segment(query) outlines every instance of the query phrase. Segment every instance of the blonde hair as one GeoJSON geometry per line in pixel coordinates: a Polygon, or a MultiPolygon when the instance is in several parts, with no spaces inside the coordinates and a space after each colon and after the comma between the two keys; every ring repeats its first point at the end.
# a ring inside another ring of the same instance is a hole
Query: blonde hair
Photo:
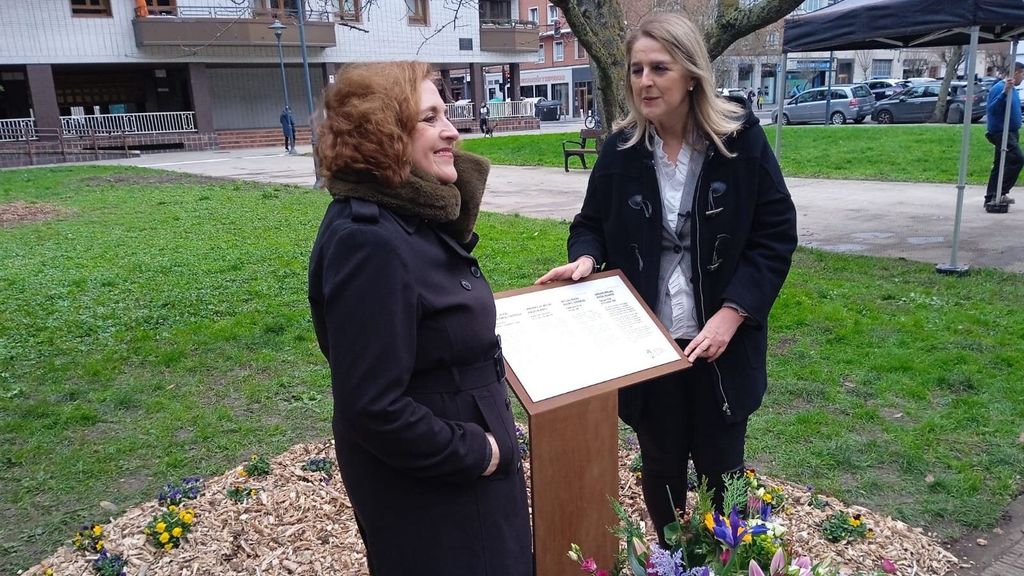
{"type": "Polygon", "coordinates": [[[336,172],[361,172],[374,174],[380,181],[390,186],[397,186],[408,178],[412,165],[410,139],[419,119],[420,89],[422,81],[432,79],[432,70],[428,63],[413,61],[351,64],[343,68],[327,92],[324,102],[325,119],[318,129],[319,140],[315,152],[320,162],[321,176],[329,176],[336,172]]]}
{"type": "Polygon", "coordinates": [[[735,156],[724,145],[723,139],[741,126],[745,111],[741,106],[718,96],[715,91],[711,62],[701,34],[695,25],[682,14],[659,12],[647,16],[629,36],[626,45],[627,58],[625,79],[628,113],[625,118],[614,123],[614,130],[624,130],[628,138],[620,147],[626,148],[641,142],[650,149],[653,145],[653,124],[643,116],[634,99],[631,82],[631,58],[634,45],[640,38],[648,38],[661,44],[676,62],[681,65],[694,82],[693,89],[689,93],[690,104],[686,121],[690,133],[683,136],[692,145],[701,144],[701,138],[711,141],[727,157],[735,156]]]}

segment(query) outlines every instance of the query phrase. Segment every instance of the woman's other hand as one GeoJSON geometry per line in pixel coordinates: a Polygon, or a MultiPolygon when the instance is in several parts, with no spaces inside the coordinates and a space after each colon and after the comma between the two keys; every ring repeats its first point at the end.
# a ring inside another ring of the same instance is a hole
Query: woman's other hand
{"type": "Polygon", "coordinates": [[[692,364],[697,358],[705,358],[709,363],[717,360],[725,350],[738,328],[744,320],[736,309],[727,306],[722,308],[711,317],[700,332],[682,352],[692,364]]]}
{"type": "Polygon", "coordinates": [[[535,285],[539,285],[558,280],[568,280],[577,281],[586,277],[593,273],[596,266],[596,260],[592,257],[584,255],[580,257],[574,262],[554,268],[535,281],[535,285]]]}

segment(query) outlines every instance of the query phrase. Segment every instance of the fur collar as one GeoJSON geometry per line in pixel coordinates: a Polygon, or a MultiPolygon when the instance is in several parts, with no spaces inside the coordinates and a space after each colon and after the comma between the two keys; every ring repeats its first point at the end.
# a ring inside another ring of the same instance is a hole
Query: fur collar
{"type": "Polygon", "coordinates": [[[396,187],[387,187],[376,181],[373,176],[362,173],[334,173],[327,181],[326,187],[334,198],[357,198],[375,203],[394,212],[420,217],[429,222],[438,224],[440,229],[462,243],[470,241],[478,214],[490,166],[488,159],[455,149],[454,154],[454,165],[458,176],[455,184],[441,184],[437,179],[414,168],[406,181],[396,187]]]}

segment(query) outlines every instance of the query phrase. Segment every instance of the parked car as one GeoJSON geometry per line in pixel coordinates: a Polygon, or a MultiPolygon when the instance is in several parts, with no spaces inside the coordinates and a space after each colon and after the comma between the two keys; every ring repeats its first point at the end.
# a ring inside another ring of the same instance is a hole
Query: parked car
{"type": "Polygon", "coordinates": [[[925,84],[930,84],[938,82],[938,80],[934,78],[924,77],[913,77],[909,78],[905,78],[905,82],[911,86],[915,86],[925,84]]]}
{"type": "Polygon", "coordinates": [[[895,79],[873,79],[865,82],[873,94],[876,101],[881,100],[900,92],[911,85],[903,80],[895,79]]]}
{"type": "MultiPolygon", "coordinates": [[[[812,88],[801,93],[787,101],[783,108],[782,124],[810,123],[822,123],[843,124],[848,120],[860,123],[870,116],[875,104],[874,96],[865,84],[832,85],[830,96],[828,87],[812,88]],[[826,106],[829,110],[826,120],[826,106]]],[[[772,114],[773,123],[778,121],[777,111],[772,114]]]]}
{"type": "MultiPolygon", "coordinates": [[[[915,86],[881,101],[877,102],[871,119],[880,124],[924,122],[930,121],[936,105],[941,88],[941,83],[935,83],[915,86]]],[[[956,122],[956,118],[951,111],[956,103],[963,109],[966,98],[967,82],[955,82],[950,85],[948,100],[946,121],[956,122]]],[[[986,114],[987,92],[980,84],[975,84],[972,113],[972,122],[977,122],[986,114]]]]}

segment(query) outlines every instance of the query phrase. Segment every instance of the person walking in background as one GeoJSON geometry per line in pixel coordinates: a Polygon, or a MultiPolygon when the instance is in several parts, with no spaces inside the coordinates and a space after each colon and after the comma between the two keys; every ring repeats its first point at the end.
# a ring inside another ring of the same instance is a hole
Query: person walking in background
{"type": "MultiPolygon", "coordinates": [[[[716,96],[714,74],[700,30],[682,15],[655,12],[642,21],[626,42],[628,115],[617,123],[595,162],[581,210],[569,227],[568,264],[551,269],[536,282],[583,279],[602,266],[621,270],[672,335],[693,367],[619,391],[619,417],[636,431],[642,456],[642,486],[645,502],[661,544],[666,547],[663,528],[676,518],[671,502],[686,507],[688,459],[692,459],[696,473],[712,489],[715,506],[722,507],[725,476],[743,471],[747,419],[760,405],[766,389],[767,317],[788,273],[797,243],[796,211],[777,162],[755,115],[736,101],[716,96]]],[[[569,357],[565,362],[589,362],[594,360],[569,357]]]]}
{"type": "Polygon", "coordinates": [[[748,89],[746,96],[747,100],[747,105],[748,109],[752,109],[753,107],[755,96],[753,89],[748,89]]]}
{"type": "Polygon", "coordinates": [[[490,112],[488,104],[484,101],[479,110],[480,132],[486,136],[493,136],[493,130],[491,127],[489,119],[490,117],[490,112]]]}
{"type": "Polygon", "coordinates": [[[279,119],[283,132],[285,148],[287,152],[294,152],[295,146],[296,129],[294,119],[289,106],[286,106],[283,110],[279,119]]]}
{"type": "Polygon", "coordinates": [[[1024,63],[1017,61],[1014,66],[1013,74],[994,84],[989,92],[986,110],[987,124],[986,139],[995,146],[994,159],[987,185],[984,202],[986,206],[995,202],[1001,192],[1003,203],[1012,204],[1016,201],[1007,195],[1016,182],[1024,164],[1024,156],[1020,147],[1019,134],[1022,123],[1021,103],[1019,94],[1014,87],[1020,85],[1024,76],[1024,63]],[[1006,98],[1010,98],[1010,115],[1007,133],[1005,164],[1002,182],[998,182],[1001,158],[1003,133],[1006,117],[1006,98]]]}
{"type": "Polygon", "coordinates": [[[339,468],[365,547],[369,571],[373,576],[456,575],[529,576],[533,575],[532,542],[526,488],[496,326],[496,312],[492,291],[472,251],[479,240],[474,228],[490,167],[488,160],[455,149],[459,134],[448,119],[428,64],[420,62],[350,64],[327,91],[315,154],[333,200],[328,206],[310,256],[308,292],[316,338],[330,368],[333,403],[333,431],[339,468]]]}
{"type": "Polygon", "coordinates": [[[762,88],[758,88],[756,97],[757,111],[761,111],[763,108],[765,98],[765,92],[762,88]]]}

